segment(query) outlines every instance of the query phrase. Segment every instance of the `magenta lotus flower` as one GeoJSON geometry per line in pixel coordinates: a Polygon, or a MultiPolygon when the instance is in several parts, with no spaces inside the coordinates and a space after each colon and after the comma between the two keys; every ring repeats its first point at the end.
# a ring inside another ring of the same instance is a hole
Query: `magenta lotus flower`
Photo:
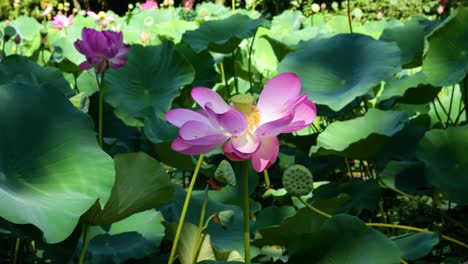
{"type": "Polygon", "coordinates": [[[242,94],[232,97],[233,105],[229,105],[215,92],[208,88],[201,87],[193,88],[191,93],[194,101],[203,108],[197,111],[185,109],[175,109],[168,112],[165,117],[173,125],[180,128],[179,135],[172,143],[172,147],[175,151],[189,155],[205,153],[215,149],[221,145],[224,153],[230,160],[244,160],[251,159],[253,167],[256,171],[260,172],[268,168],[276,161],[279,150],[279,142],[277,136],[281,133],[289,133],[308,127],[316,117],[316,108],[313,102],[309,100],[306,94],[300,94],[301,82],[298,76],[292,73],[282,73],[268,82],[261,93],[257,104],[254,104],[253,96],[242,94]]]}
{"type": "Polygon", "coordinates": [[[104,30],[106,31],[98,31],[88,28],[84,28],[82,32],[82,40],[77,40],[74,44],[77,50],[86,57],[86,61],[80,64],[80,69],[86,70],[97,66],[97,73],[101,73],[109,67],[116,69],[123,67],[127,61],[125,55],[130,51],[130,45],[123,43],[123,33],[104,30]]]}
{"type": "Polygon", "coordinates": [[[51,20],[51,24],[55,27],[54,28],[61,30],[60,29],[71,26],[72,24],[73,14],[68,16],[68,17],[62,14],[58,14],[54,16],[52,22],[51,20]]]}
{"type": "Polygon", "coordinates": [[[158,8],[158,2],[149,0],[148,0],[144,3],[143,3],[140,5],[141,9],[148,10],[154,10],[158,8]]]}

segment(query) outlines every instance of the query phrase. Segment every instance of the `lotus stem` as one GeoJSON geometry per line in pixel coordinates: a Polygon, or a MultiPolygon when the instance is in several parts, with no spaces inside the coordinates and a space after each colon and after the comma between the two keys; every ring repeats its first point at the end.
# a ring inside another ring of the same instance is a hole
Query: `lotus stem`
{"type": "Polygon", "coordinates": [[[13,264],[19,263],[18,262],[19,252],[21,240],[20,238],[16,238],[15,243],[14,253],[13,264]]]}
{"type": "Polygon", "coordinates": [[[190,199],[196,180],[199,171],[203,160],[204,155],[202,154],[201,154],[196,165],[195,170],[192,177],[185,199],[181,214],[177,228],[174,240],[169,259],[168,264],[172,264],[175,259],[175,255],[183,225],[188,208],[189,203],[190,199]]]}
{"type": "Polygon", "coordinates": [[[243,207],[244,233],[244,247],[245,259],[245,263],[249,264],[251,263],[250,254],[250,229],[249,196],[249,191],[248,187],[249,179],[249,164],[248,160],[246,160],[243,165],[244,169],[243,174],[243,207]]]}
{"type": "Polygon", "coordinates": [[[347,5],[348,21],[349,25],[350,33],[353,33],[352,22],[350,8],[350,2],[351,1],[347,0],[347,5]]]}
{"type": "Polygon", "coordinates": [[[267,189],[269,189],[271,184],[270,183],[269,175],[267,170],[264,170],[264,177],[266,188],[267,189]]]}
{"type": "Polygon", "coordinates": [[[207,184],[204,191],[204,197],[201,210],[199,223],[197,231],[196,240],[194,247],[191,264],[195,264],[198,258],[197,253],[198,251],[201,246],[201,242],[202,232],[204,228],[204,220],[206,212],[207,203],[208,199],[208,184],[207,184]]]}
{"type": "Polygon", "coordinates": [[[83,224],[84,231],[83,234],[83,246],[82,250],[80,254],[79,260],[79,264],[83,264],[85,259],[86,253],[89,243],[89,225],[85,224],[83,224]]]}
{"type": "Polygon", "coordinates": [[[325,212],[324,212],[317,208],[311,205],[305,201],[302,197],[298,196],[296,196],[300,202],[304,204],[307,208],[314,212],[323,216],[326,218],[330,218],[333,216],[329,214],[325,212]]]}

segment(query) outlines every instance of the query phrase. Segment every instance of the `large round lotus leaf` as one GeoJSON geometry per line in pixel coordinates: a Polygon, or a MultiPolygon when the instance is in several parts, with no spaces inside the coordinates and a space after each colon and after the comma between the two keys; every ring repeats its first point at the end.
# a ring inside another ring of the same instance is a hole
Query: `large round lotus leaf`
{"type": "Polygon", "coordinates": [[[177,52],[175,46],[172,42],[166,41],[162,45],[144,47],[140,45],[133,45],[127,57],[128,60],[125,66],[117,70],[110,69],[105,77],[106,86],[104,99],[111,105],[115,107],[115,112],[116,116],[122,119],[127,125],[134,126],[142,126],[142,120],[145,125],[145,134],[152,141],[156,143],[174,138],[172,127],[167,124],[165,120],[164,115],[171,107],[172,102],[179,92],[179,88],[192,82],[195,74],[194,69],[187,59],[177,52]]]}
{"type": "Polygon", "coordinates": [[[150,256],[159,245],[164,235],[164,227],[161,222],[162,218],[161,213],[154,210],[148,210],[133,215],[113,224],[106,230],[98,226],[89,228],[91,236],[89,246],[86,255],[85,262],[94,264],[107,263],[111,264],[116,263],[123,263],[130,259],[139,259],[150,256]]]}
{"type": "Polygon", "coordinates": [[[328,219],[306,208],[302,208],[295,215],[287,219],[280,225],[259,230],[260,236],[254,243],[256,245],[278,245],[285,246],[289,253],[289,259],[288,263],[300,264],[305,263],[327,263],[341,264],[355,263],[357,264],[366,263],[370,260],[378,260],[378,263],[387,264],[399,263],[400,250],[392,241],[376,230],[365,226],[365,223],[353,216],[340,214],[328,219]]]}
{"type": "Polygon", "coordinates": [[[75,109],[65,97],[47,84],[13,82],[0,85],[0,202],[0,216],[11,222],[18,224],[33,224],[43,231],[45,239],[50,243],[55,243],[63,240],[71,234],[79,220],[80,216],[98,200],[102,206],[107,202],[114,180],[113,160],[100,149],[97,143],[91,120],[88,116],[75,109]]]}
{"type": "Polygon", "coordinates": [[[363,116],[347,121],[338,121],[331,124],[318,136],[316,146],[311,147],[310,154],[326,155],[333,154],[356,159],[372,159],[378,152],[385,141],[403,128],[408,118],[406,114],[402,112],[392,111],[384,111],[372,108],[363,116]]]}
{"type": "Polygon", "coordinates": [[[293,72],[301,76],[303,89],[316,104],[326,105],[337,112],[357,97],[366,94],[370,88],[378,84],[383,80],[387,79],[400,70],[400,51],[396,44],[375,40],[368,36],[357,34],[340,34],[330,38],[312,41],[297,51],[287,54],[278,67],[278,73],[293,72]]]}
{"type": "Polygon", "coordinates": [[[427,103],[432,102],[439,92],[441,87],[435,87],[427,83],[427,79],[423,72],[419,72],[415,74],[410,76],[405,76],[400,79],[396,79],[392,78],[386,83],[382,94],[378,97],[378,101],[380,102],[391,99],[397,99],[398,103],[419,104],[423,104],[427,103]]]}
{"type": "Polygon", "coordinates": [[[425,163],[428,181],[436,187],[443,194],[450,200],[458,204],[468,205],[468,196],[466,195],[468,188],[468,176],[466,172],[468,171],[468,126],[462,126],[460,127],[453,127],[443,130],[435,129],[426,133],[424,137],[420,142],[417,151],[417,157],[425,163]]]}
{"type": "Polygon", "coordinates": [[[385,29],[380,38],[380,40],[388,42],[396,42],[401,50],[401,60],[402,64],[411,64],[407,66],[415,67],[420,66],[422,62],[422,56],[424,48],[425,37],[433,28],[439,22],[435,21],[432,21],[422,17],[414,17],[404,25],[385,29]]]}
{"type": "Polygon", "coordinates": [[[255,33],[258,27],[269,27],[270,25],[269,21],[262,19],[252,19],[244,15],[236,14],[222,20],[214,20],[206,22],[197,29],[192,31],[188,31],[183,35],[182,40],[186,43],[191,46],[194,51],[198,53],[206,49],[214,52],[223,53],[230,53],[235,50],[243,39],[252,37],[255,33]]]}
{"type": "Polygon", "coordinates": [[[97,206],[94,207],[84,215],[83,221],[95,225],[101,225],[114,223],[127,217],[135,213],[151,209],[152,208],[159,207],[170,200],[174,191],[172,183],[169,176],[165,171],[161,164],[143,152],[119,154],[114,158],[115,164],[116,176],[115,183],[108,202],[103,209],[97,206]]]}
{"type": "Polygon", "coordinates": [[[73,96],[75,93],[70,87],[67,81],[63,77],[62,73],[57,69],[53,67],[42,67],[37,64],[26,57],[15,55],[11,55],[2,60],[0,64],[0,84],[6,84],[11,82],[24,83],[32,83],[43,86],[48,89],[54,89],[69,97],[73,96]]]}
{"type": "Polygon", "coordinates": [[[426,75],[430,83],[437,86],[444,86],[453,85],[463,79],[468,69],[468,7],[460,7],[449,17],[434,30],[427,38],[428,45],[423,62],[423,71],[426,75]]]}
{"type": "Polygon", "coordinates": [[[304,235],[299,239],[294,240],[289,247],[291,256],[288,263],[302,263],[306,260],[311,263],[356,264],[365,263],[370,260],[378,260],[378,263],[385,264],[390,264],[399,263],[400,251],[396,244],[380,232],[372,228],[366,227],[365,223],[356,217],[342,214],[334,216],[322,225],[318,233],[304,235]]]}
{"type": "Polygon", "coordinates": [[[401,258],[407,260],[413,261],[423,257],[430,253],[433,247],[439,243],[439,237],[437,234],[417,233],[409,233],[391,238],[398,246],[402,252],[401,258]]]}
{"type": "Polygon", "coordinates": [[[19,16],[19,17],[12,21],[10,25],[16,29],[17,34],[19,34],[23,40],[31,41],[35,38],[39,38],[40,34],[40,31],[42,27],[40,23],[35,19],[31,17],[25,16],[19,16]]]}

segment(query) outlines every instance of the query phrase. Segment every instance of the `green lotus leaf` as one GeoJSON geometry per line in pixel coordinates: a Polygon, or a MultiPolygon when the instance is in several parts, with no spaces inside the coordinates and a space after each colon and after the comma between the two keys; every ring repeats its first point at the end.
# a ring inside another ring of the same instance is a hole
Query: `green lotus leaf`
{"type": "Polygon", "coordinates": [[[400,51],[396,44],[376,40],[362,34],[341,34],[326,39],[312,40],[302,45],[300,50],[287,54],[278,67],[278,73],[293,72],[301,76],[303,89],[315,103],[328,106],[335,111],[339,111],[357,97],[364,95],[374,86],[380,84],[381,80],[388,79],[400,70],[400,51]]]}
{"type": "Polygon", "coordinates": [[[443,130],[439,129],[435,129],[428,131],[420,142],[417,151],[417,157],[425,163],[427,180],[432,184],[443,194],[450,200],[461,205],[468,205],[468,196],[465,194],[468,187],[468,176],[466,173],[468,169],[468,157],[467,153],[468,145],[468,126],[462,126],[460,127],[451,127],[443,130]]]}
{"type": "Polygon", "coordinates": [[[463,79],[468,69],[468,22],[468,7],[461,7],[456,10],[429,35],[427,37],[428,48],[426,50],[422,65],[423,71],[426,75],[430,84],[437,86],[444,86],[453,85],[463,79]]]}
{"type": "Polygon", "coordinates": [[[40,34],[40,30],[42,27],[40,23],[35,19],[31,17],[25,16],[20,16],[14,20],[10,23],[11,26],[16,29],[17,34],[20,35],[23,40],[31,41],[35,38],[39,38],[40,34]]]}
{"type": "Polygon", "coordinates": [[[245,15],[235,14],[223,20],[212,20],[205,23],[195,30],[185,32],[182,38],[182,41],[188,44],[197,53],[207,49],[214,52],[223,53],[230,53],[235,50],[243,39],[252,37],[255,33],[258,27],[264,27],[268,28],[270,24],[266,19],[252,19],[245,15]]]}
{"type": "Polygon", "coordinates": [[[113,224],[108,228],[104,229],[98,226],[90,227],[90,241],[85,260],[86,263],[94,263],[98,264],[103,263],[115,264],[122,263],[131,259],[141,259],[145,257],[149,257],[160,244],[164,236],[164,227],[161,221],[161,213],[154,210],[148,210],[133,215],[113,224]]]}
{"type": "Polygon", "coordinates": [[[100,225],[111,224],[121,220],[135,213],[161,206],[172,198],[174,190],[169,176],[158,162],[143,152],[133,153],[119,154],[114,158],[116,174],[115,183],[108,201],[103,209],[97,206],[94,207],[83,216],[83,221],[93,225],[100,225]]]}
{"type": "Polygon", "coordinates": [[[385,85],[383,93],[378,97],[378,101],[384,101],[390,99],[397,99],[397,101],[401,103],[414,104],[423,104],[427,103],[432,102],[437,95],[440,91],[441,87],[435,87],[429,84],[428,84],[426,76],[421,71],[415,74],[410,76],[405,76],[400,79],[390,79],[385,85]]]}
{"type": "Polygon", "coordinates": [[[312,146],[310,150],[310,154],[323,155],[328,155],[333,154],[346,157],[358,159],[372,159],[377,154],[384,143],[387,140],[403,128],[408,118],[405,113],[396,111],[384,111],[373,108],[371,108],[364,116],[345,121],[338,121],[331,124],[317,137],[317,146],[312,146]]]}
{"type": "Polygon", "coordinates": [[[437,25],[438,21],[432,21],[422,17],[414,17],[404,25],[385,29],[380,38],[380,40],[388,42],[396,42],[401,50],[401,61],[403,65],[414,67],[420,66],[422,62],[422,56],[424,48],[425,36],[437,25]]]}
{"type": "Polygon", "coordinates": [[[423,194],[428,192],[427,187],[427,181],[424,175],[424,164],[419,161],[390,161],[383,170],[380,175],[380,179],[385,182],[388,186],[396,188],[410,194],[423,194]]]}
{"type": "Polygon", "coordinates": [[[357,218],[352,216],[343,214],[335,215],[329,220],[305,208],[298,210],[296,215],[287,219],[279,226],[263,229],[259,231],[261,238],[256,240],[253,244],[262,245],[281,245],[286,247],[289,253],[289,258],[288,263],[344,263],[365,263],[370,260],[374,260],[378,259],[381,264],[399,263],[400,251],[396,244],[376,230],[365,226],[364,222],[357,218]]]}
{"type": "Polygon", "coordinates": [[[398,246],[402,252],[401,258],[405,260],[413,261],[423,257],[430,253],[433,247],[439,243],[439,237],[437,234],[415,233],[409,233],[391,238],[398,246]]]}
{"type": "Polygon", "coordinates": [[[258,213],[254,226],[254,230],[266,227],[271,226],[279,225],[285,219],[290,217],[294,215],[296,211],[294,207],[290,206],[270,206],[268,207],[263,209],[258,213]]]}
{"type": "Polygon", "coordinates": [[[0,210],[0,216],[16,224],[32,224],[41,229],[47,242],[54,243],[64,240],[72,233],[80,218],[98,199],[101,206],[107,203],[114,180],[113,160],[98,146],[90,117],[75,108],[64,96],[48,83],[26,82],[20,81],[0,84],[0,130],[3,134],[0,138],[0,199],[2,203],[0,210]]]}
{"type": "Polygon", "coordinates": [[[333,182],[322,186],[314,190],[314,199],[329,199],[338,196],[343,193],[348,195],[352,198],[337,208],[337,212],[347,213],[354,210],[360,211],[364,209],[373,210],[377,209],[381,194],[381,189],[378,183],[373,180],[363,181],[359,179],[353,179],[350,181],[338,184],[333,182]]]}
{"type": "Polygon", "coordinates": [[[7,84],[11,82],[41,85],[48,89],[54,89],[69,97],[73,96],[75,93],[70,87],[67,81],[63,77],[62,73],[58,69],[51,67],[42,67],[25,57],[16,55],[10,55],[0,62],[0,72],[1,76],[0,80],[0,84],[7,84]]]}
{"type": "Polygon", "coordinates": [[[195,74],[194,69],[187,59],[177,52],[174,43],[165,40],[161,45],[144,47],[140,45],[133,45],[127,57],[128,60],[125,66],[117,70],[110,69],[105,77],[105,94],[104,99],[115,108],[115,114],[128,125],[133,126],[141,126],[145,124],[144,131],[146,136],[155,143],[161,142],[171,139],[175,137],[176,130],[165,121],[164,115],[171,107],[172,102],[179,92],[179,88],[192,82],[195,74]]]}

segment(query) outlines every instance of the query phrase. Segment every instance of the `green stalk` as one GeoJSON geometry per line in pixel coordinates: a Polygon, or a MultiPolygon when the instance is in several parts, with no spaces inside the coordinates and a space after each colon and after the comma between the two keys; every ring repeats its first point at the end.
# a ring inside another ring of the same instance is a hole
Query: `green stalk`
{"type": "Polygon", "coordinates": [[[350,33],[353,33],[352,24],[350,9],[350,4],[349,0],[347,0],[347,11],[348,21],[349,25],[350,33]]]}
{"type": "Polygon", "coordinates": [[[243,217],[244,221],[244,247],[245,259],[245,263],[249,264],[251,263],[250,254],[250,228],[249,205],[249,191],[248,187],[249,177],[249,162],[247,159],[245,162],[244,160],[243,185],[243,209],[244,213],[243,217]]]}
{"type": "Polygon", "coordinates": [[[174,262],[175,258],[175,254],[180,236],[185,218],[187,212],[190,199],[196,180],[199,171],[203,160],[204,154],[200,154],[196,167],[191,180],[185,199],[183,207],[177,228],[174,240],[169,259],[168,264],[172,264],[174,262]]]}
{"type": "Polygon", "coordinates": [[[96,74],[97,83],[98,81],[99,95],[99,101],[98,120],[98,142],[101,148],[103,147],[103,100],[104,95],[103,86],[105,71],[101,73],[101,78],[100,82],[96,74]]]}
{"type": "Polygon", "coordinates": [[[468,121],[468,76],[467,74],[461,82],[460,85],[460,89],[461,89],[463,101],[465,109],[466,121],[468,121]]]}
{"type": "Polygon", "coordinates": [[[198,250],[201,245],[201,240],[204,222],[204,218],[205,218],[207,204],[208,198],[208,185],[206,185],[204,193],[204,197],[201,211],[199,223],[197,231],[196,240],[194,247],[191,264],[195,264],[197,260],[197,254],[198,250]]]}
{"type": "Polygon", "coordinates": [[[269,189],[271,184],[270,182],[269,175],[267,170],[264,170],[264,177],[266,188],[267,189],[269,189]]]}
{"type": "Polygon", "coordinates": [[[235,13],[235,0],[231,0],[232,9],[232,13],[235,13]]]}
{"type": "Polygon", "coordinates": [[[252,58],[253,47],[257,32],[259,31],[257,30],[256,30],[252,39],[252,41],[249,48],[248,63],[248,72],[249,82],[251,94],[253,94],[253,83],[251,70],[252,58]]]}
{"type": "Polygon", "coordinates": [[[21,240],[20,238],[16,238],[15,243],[14,253],[13,264],[14,264],[18,263],[19,253],[20,246],[21,240]]]}
{"type": "Polygon", "coordinates": [[[86,253],[89,243],[89,225],[85,224],[83,224],[84,228],[83,239],[83,246],[79,259],[79,264],[83,264],[84,262],[85,257],[86,253]]]}

